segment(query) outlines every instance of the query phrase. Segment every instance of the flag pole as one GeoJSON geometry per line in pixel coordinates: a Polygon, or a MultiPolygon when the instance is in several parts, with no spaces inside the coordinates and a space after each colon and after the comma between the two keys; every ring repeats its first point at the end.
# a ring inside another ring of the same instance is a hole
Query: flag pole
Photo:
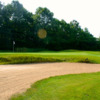
{"type": "Polygon", "coordinates": [[[15,41],[13,41],[13,53],[15,50],[14,51],[15,48],[15,41]]]}

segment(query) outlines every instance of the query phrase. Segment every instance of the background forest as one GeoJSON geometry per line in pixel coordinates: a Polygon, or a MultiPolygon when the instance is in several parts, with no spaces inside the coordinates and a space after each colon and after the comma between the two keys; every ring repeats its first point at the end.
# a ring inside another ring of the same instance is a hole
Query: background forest
{"type": "MultiPolygon", "coordinates": [[[[77,21],[75,20],[74,20],[69,23],[63,20],[59,20],[53,17],[54,14],[47,8],[38,7],[35,13],[36,14],[33,14],[25,9],[22,4],[21,4],[17,1],[12,1],[12,3],[7,5],[5,5],[0,2],[0,50],[12,50],[13,46],[13,41],[15,41],[15,45],[16,51],[20,50],[20,48],[40,49],[54,50],[58,51],[56,50],[74,49],[83,50],[100,50],[100,38],[96,38],[89,32],[87,28],[83,29],[81,27],[77,21]],[[45,30],[47,34],[46,34],[45,38],[40,38],[38,35],[38,33],[40,29],[41,29],[45,30]]],[[[66,11],[65,13],[67,13],[66,11]]]]}

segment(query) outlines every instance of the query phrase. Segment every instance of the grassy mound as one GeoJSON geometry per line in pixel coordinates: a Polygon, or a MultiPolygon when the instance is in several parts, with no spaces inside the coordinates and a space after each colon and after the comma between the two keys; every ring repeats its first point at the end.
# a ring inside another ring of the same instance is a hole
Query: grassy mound
{"type": "Polygon", "coordinates": [[[65,51],[59,51],[57,52],[53,51],[55,52],[51,51],[46,51],[29,53],[0,53],[0,64],[14,64],[29,63],[35,63],[50,62],[74,62],[89,63],[100,63],[100,52],[94,51],[87,51],[71,50],[67,50],[65,51]]]}
{"type": "Polygon", "coordinates": [[[96,73],[86,74],[76,74],[60,76],[53,77],[39,81],[32,85],[30,89],[29,89],[24,93],[20,95],[21,94],[12,97],[11,100],[100,100],[100,72],[96,73]]]}

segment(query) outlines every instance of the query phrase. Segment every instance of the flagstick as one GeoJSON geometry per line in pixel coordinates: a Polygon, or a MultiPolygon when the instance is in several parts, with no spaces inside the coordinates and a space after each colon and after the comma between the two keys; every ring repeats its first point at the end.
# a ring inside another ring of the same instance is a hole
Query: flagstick
{"type": "Polygon", "coordinates": [[[14,40],[13,43],[13,53],[15,48],[15,46],[14,48],[15,42],[14,40]]]}

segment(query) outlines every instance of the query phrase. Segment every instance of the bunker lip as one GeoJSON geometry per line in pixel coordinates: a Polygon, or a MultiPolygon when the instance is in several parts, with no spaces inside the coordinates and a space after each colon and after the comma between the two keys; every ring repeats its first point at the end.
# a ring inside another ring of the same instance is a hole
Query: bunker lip
{"type": "Polygon", "coordinates": [[[35,82],[44,78],[47,78],[51,76],[62,75],[69,74],[84,73],[99,72],[100,70],[100,64],[93,64],[77,63],[43,63],[41,64],[22,64],[14,65],[16,64],[12,65],[0,65],[0,99],[3,100],[7,100],[13,95],[17,93],[21,93],[27,90],[27,88],[30,88],[31,84],[33,84],[35,82]]]}

